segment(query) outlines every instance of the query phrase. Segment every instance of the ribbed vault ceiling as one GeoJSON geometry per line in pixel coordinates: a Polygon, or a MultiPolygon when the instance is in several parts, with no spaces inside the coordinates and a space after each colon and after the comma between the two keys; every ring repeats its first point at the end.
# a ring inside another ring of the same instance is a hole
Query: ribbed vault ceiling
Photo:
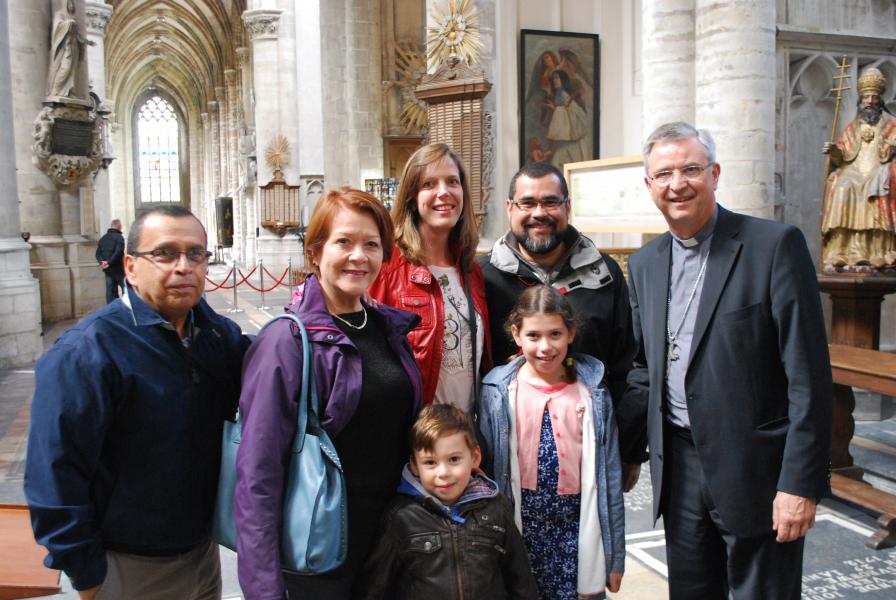
{"type": "Polygon", "coordinates": [[[241,16],[245,8],[246,0],[111,0],[114,11],[106,30],[105,52],[107,95],[114,104],[114,111],[121,116],[128,114],[135,99],[150,86],[165,90],[179,102],[183,111],[193,117],[207,110],[207,102],[215,99],[215,87],[224,87],[224,70],[237,68],[236,48],[244,45],[241,16]]]}

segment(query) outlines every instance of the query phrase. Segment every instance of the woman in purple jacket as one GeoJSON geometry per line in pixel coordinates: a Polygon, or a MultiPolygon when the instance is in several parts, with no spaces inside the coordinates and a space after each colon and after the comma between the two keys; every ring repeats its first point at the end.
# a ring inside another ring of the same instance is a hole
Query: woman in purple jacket
{"type": "Polygon", "coordinates": [[[422,380],[405,336],[419,317],[384,305],[372,306],[363,301],[365,290],[377,276],[384,259],[388,260],[393,247],[393,227],[384,205],[365,192],[343,188],[329,193],[316,207],[306,234],[305,256],[314,271],[299,288],[285,311],[298,315],[306,326],[312,346],[315,383],[324,408],[322,424],[332,438],[342,462],[347,490],[349,551],[344,565],[329,573],[309,577],[281,571],[279,559],[279,520],[290,446],[295,433],[302,355],[298,330],[287,320],[278,321],[263,331],[245,355],[240,409],[243,421],[242,440],[237,460],[235,514],[238,533],[238,573],[246,600],[282,600],[288,591],[290,599],[350,599],[355,577],[370,550],[382,510],[395,494],[403,465],[409,456],[408,433],[422,402],[422,380]]]}

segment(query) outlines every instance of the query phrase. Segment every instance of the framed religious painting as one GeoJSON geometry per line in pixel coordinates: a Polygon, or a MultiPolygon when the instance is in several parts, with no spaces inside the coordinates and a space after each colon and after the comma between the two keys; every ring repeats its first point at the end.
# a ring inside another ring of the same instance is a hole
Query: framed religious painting
{"type": "Polygon", "coordinates": [[[519,70],[520,164],[543,161],[551,163],[561,169],[567,163],[599,159],[599,36],[595,34],[557,32],[523,29],[521,33],[519,70]]]}

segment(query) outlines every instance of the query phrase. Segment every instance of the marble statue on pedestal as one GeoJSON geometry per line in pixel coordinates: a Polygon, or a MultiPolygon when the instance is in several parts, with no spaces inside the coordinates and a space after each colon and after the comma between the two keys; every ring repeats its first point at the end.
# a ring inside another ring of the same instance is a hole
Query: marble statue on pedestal
{"type": "Polygon", "coordinates": [[[73,0],[67,0],[64,8],[60,9],[54,16],[51,44],[51,62],[48,75],[47,88],[47,96],[54,97],[72,97],[81,98],[85,96],[84,91],[78,89],[78,77],[85,45],[90,45],[94,43],[86,38],[82,33],[76,20],[73,0]]]}

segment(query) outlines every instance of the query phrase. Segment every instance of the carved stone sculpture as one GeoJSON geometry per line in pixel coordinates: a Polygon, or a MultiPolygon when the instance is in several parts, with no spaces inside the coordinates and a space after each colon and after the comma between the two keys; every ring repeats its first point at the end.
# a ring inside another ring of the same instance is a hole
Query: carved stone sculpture
{"type": "Polygon", "coordinates": [[[835,168],[828,177],[823,207],[821,226],[823,238],[822,258],[825,272],[848,271],[867,271],[896,266],[896,155],[896,119],[883,104],[882,95],[886,88],[886,81],[879,69],[869,68],[864,71],[858,81],[858,110],[855,119],[845,128],[836,143],[824,143],[823,152],[830,155],[831,163],[835,168]]]}
{"type": "Polygon", "coordinates": [[[59,10],[54,16],[53,31],[51,41],[51,61],[48,75],[47,88],[47,96],[51,97],[72,98],[86,98],[86,90],[79,89],[79,72],[82,67],[81,63],[85,45],[93,45],[82,33],[76,20],[73,0],[67,0],[64,8],[59,10]]]}
{"type": "Polygon", "coordinates": [[[87,111],[78,107],[45,106],[40,112],[34,122],[32,150],[32,160],[55,184],[62,186],[69,186],[79,182],[97,170],[104,158],[104,146],[100,129],[96,126],[97,116],[94,111],[87,111]],[[82,128],[91,130],[85,152],[69,153],[60,149],[60,135],[56,130],[60,122],[70,124],[83,124],[82,128]]]}

